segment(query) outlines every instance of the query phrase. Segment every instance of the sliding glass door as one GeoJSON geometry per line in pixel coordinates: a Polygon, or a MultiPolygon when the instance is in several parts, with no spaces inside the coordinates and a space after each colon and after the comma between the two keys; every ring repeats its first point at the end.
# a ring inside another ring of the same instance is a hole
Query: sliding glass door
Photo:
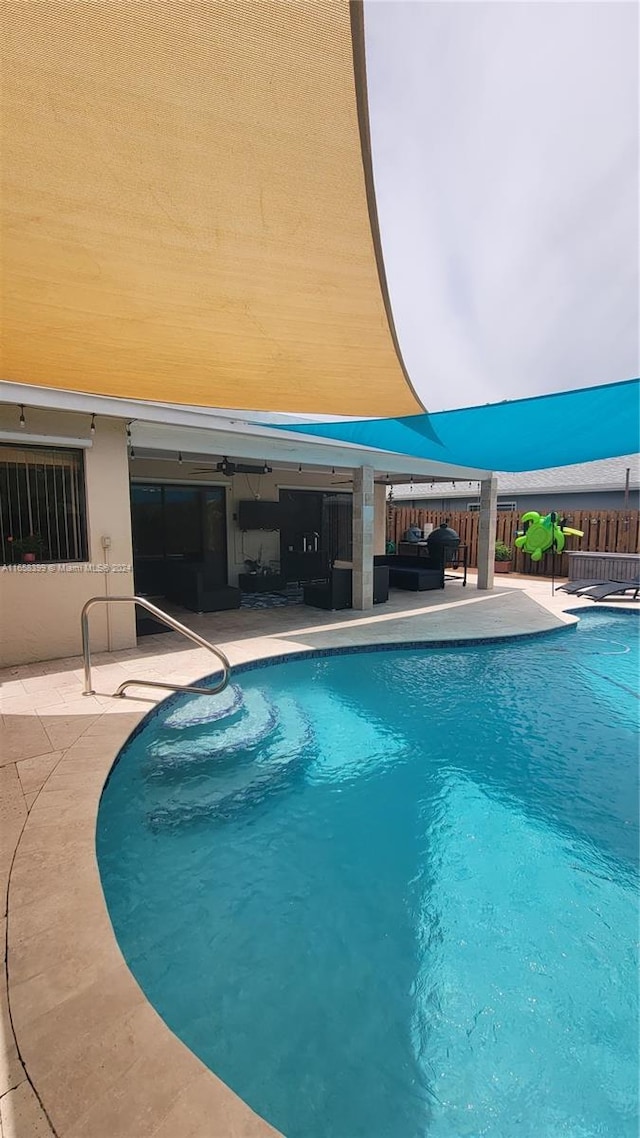
{"type": "Polygon", "coordinates": [[[175,560],[201,563],[206,573],[207,587],[215,587],[227,584],[226,508],[225,491],[220,487],[187,486],[170,484],[132,483],[131,500],[135,590],[145,595],[165,596],[168,568],[175,560]]]}

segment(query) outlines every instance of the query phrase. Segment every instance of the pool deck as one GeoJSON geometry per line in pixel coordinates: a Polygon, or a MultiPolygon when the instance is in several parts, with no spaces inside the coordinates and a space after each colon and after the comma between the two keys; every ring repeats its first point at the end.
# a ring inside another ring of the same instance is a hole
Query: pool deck
{"type": "MultiPolygon", "coordinates": [[[[141,688],[124,700],[113,700],[111,693],[120,681],[135,676],[187,684],[212,671],[211,656],[172,632],[141,638],[137,649],[95,655],[94,682],[98,695],[82,698],[82,663],[80,657],[4,669],[0,674],[0,861],[5,979],[0,994],[0,1137],[7,1138],[266,1138],[277,1133],[207,1069],[166,1027],[131,976],[114,938],[100,886],[94,840],[99,796],[115,757],[132,730],[157,701],[141,688]]],[[[442,591],[424,593],[392,592],[389,602],[367,614],[323,612],[301,606],[200,615],[180,613],[180,620],[225,649],[233,665],[306,650],[415,641],[478,639],[545,632],[576,622],[564,610],[595,606],[562,593],[551,596],[550,581],[516,576],[497,580],[494,592],[477,592],[473,576],[466,590],[454,580],[442,591]]]]}

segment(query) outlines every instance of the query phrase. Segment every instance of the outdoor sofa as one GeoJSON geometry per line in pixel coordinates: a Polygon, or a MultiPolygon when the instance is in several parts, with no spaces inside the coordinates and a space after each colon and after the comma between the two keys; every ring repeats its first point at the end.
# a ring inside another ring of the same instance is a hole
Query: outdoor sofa
{"type": "Polygon", "coordinates": [[[389,571],[389,586],[412,591],[423,591],[444,588],[445,584],[444,562],[442,558],[404,556],[391,554],[374,557],[374,567],[386,566],[389,571]]]}

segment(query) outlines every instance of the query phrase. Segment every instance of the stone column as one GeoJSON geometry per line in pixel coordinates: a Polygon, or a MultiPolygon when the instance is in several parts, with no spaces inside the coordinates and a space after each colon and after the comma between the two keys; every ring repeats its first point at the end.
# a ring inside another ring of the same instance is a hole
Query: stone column
{"type": "Polygon", "coordinates": [[[354,469],[353,492],[353,548],[352,552],[353,568],[353,608],[359,610],[367,610],[373,607],[373,564],[374,542],[374,472],[372,467],[364,466],[354,469]]]}
{"type": "Polygon", "coordinates": [[[477,588],[483,590],[492,590],[494,583],[494,569],[497,511],[497,480],[494,476],[481,482],[478,545],[477,588]]]}

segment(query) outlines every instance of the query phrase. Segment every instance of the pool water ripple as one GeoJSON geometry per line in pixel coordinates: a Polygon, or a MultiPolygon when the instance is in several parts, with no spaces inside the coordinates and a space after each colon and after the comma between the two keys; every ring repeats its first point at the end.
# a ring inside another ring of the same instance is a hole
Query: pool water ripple
{"type": "Polygon", "coordinates": [[[227,695],[227,716],[205,722],[193,696],[169,699],[126,746],[103,793],[96,834],[100,871],[114,930],[130,968],[165,1021],[224,1081],[290,1138],[637,1138],[637,734],[638,622],[621,612],[595,611],[561,636],[507,644],[352,654],[278,664],[235,677],[244,702],[227,695]],[[241,745],[243,721],[251,738],[241,745]]]}

